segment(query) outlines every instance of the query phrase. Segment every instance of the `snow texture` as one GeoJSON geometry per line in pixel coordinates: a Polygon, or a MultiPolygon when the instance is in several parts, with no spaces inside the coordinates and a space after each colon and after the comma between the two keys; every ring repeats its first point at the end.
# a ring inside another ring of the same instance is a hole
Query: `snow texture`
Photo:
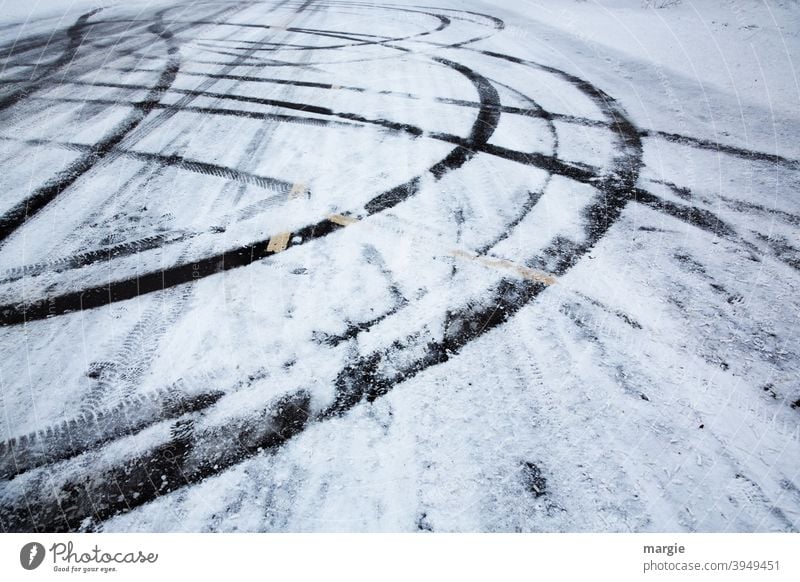
{"type": "Polygon", "coordinates": [[[638,0],[359,2],[328,0],[2,3],[0,93],[0,531],[432,531],[755,532],[800,530],[800,87],[793,62],[800,46],[800,6],[792,0],[684,1],[660,10],[638,0]]]}

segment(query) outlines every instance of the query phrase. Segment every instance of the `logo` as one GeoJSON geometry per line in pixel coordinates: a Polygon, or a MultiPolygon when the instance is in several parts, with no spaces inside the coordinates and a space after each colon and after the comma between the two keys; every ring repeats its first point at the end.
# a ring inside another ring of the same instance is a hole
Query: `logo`
{"type": "Polygon", "coordinates": [[[33,570],[40,566],[45,557],[45,549],[42,544],[35,542],[30,542],[23,546],[20,552],[20,562],[23,568],[27,570],[33,570]]]}

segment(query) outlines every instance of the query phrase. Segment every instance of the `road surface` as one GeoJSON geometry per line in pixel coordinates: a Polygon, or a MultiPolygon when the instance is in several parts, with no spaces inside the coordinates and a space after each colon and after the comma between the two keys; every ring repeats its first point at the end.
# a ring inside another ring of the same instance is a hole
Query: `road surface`
{"type": "MultiPolygon", "coordinates": [[[[651,64],[648,59],[581,36],[579,23],[557,25],[533,8],[463,2],[433,5],[313,1],[203,2],[95,6],[80,13],[4,24],[0,29],[3,62],[0,101],[0,364],[0,528],[10,531],[795,531],[800,527],[800,294],[798,110],[790,111],[651,64]]],[[[665,11],[635,9],[656,28],[665,11]]]]}

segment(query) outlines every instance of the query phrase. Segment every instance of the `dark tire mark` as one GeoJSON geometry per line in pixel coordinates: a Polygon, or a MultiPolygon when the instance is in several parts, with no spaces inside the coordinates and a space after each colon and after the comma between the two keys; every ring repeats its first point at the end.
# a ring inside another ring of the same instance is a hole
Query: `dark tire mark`
{"type": "MultiPolygon", "coordinates": [[[[309,393],[300,389],[253,414],[235,418],[224,425],[204,426],[202,414],[179,419],[173,426],[168,440],[154,445],[136,458],[126,459],[109,467],[103,465],[91,478],[75,468],[61,473],[44,472],[0,496],[0,524],[7,531],[75,531],[87,519],[102,520],[222,471],[265,450],[274,450],[312,421],[322,421],[345,413],[361,402],[372,401],[389,392],[394,386],[454,357],[472,341],[501,326],[544,291],[542,283],[504,278],[488,291],[440,315],[446,323],[443,337],[434,337],[425,325],[415,333],[369,354],[355,353],[336,377],[336,397],[331,405],[313,410],[309,393]],[[35,487],[52,478],[57,487],[35,487]]],[[[668,202],[636,186],[643,155],[640,137],[649,134],[634,127],[616,101],[584,80],[554,68],[490,51],[477,51],[488,56],[548,72],[573,85],[593,101],[608,120],[597,123],[613,132],[616,144],[614,159],[607,171],[561,161],[557,155],[530,154],[487,145],[502,112],[545,117],[547,112],[503,107],[491,82],[460,64],[442,58],[435,61],[466,76],[479,92],[478,116],[467,139],[441,134],[433,137],[457,146],[442,160],[427,169],[437,179],[482,153],[538,167],[594,187],[598,196],[583,210],[584,234],[578,241],[556,236],[544,250],[529,257],[526,265],[562,276],[609,231],[629,202],[636,201],[718,235],[733,236],[733,230],[712,213],[690,206],[668,202]]],[[[182,264],[161,272],[45,300],[39,304],[2,307],[3,326],[46,317],[42,305],[49,314],[94,307],[175,286],[268,257],[267,239],[233,250],[187,264],[182,264]]],[[[416,193],[422,176],[418,176],[374,198],[365,205],[366,217],[393,207],[416,193]]],[[[329,221],[322,221],[293,233],[301,241],[290,241],[288,248],[327,236],[342,227],[329,221]]],[[[537,203],[536,193],[522,203],[523,217],[537,203]]],[[[354,337],[378,321],[359,326],[347,337],[354,337]]],[[[634,328],[638,324],[620,312],[613,312],[634,328]]],[[[473,107],[476,103],[454,100],[452,104],[473,107]]],[[[387,129],[407,132],[411,126],[401,125],[387,129]]],[[[511,221],[506,230],[514,229],[522,219],[511,221]]],[[[528,462],[529,475],[540,469],[528,462]]],[[[183,102],[174,111],[190,110],[183,102]]],[[[405,50],[385,43],[386,48],[405,50]]],[[[308,110],[309,105],[291,104],[308,110]]],[[[544,480],[540,470],[534,477],[544,480]]]]}
{"type": "Polygon", "coordinates": [[[657,137],[675,143],[686,145],[694,148],[722,153],[750,160],[768,163],[775,165],[780,165],[795,170],[800,169],[800,160],[791,159],[775,154],[770,154],[718,143],[708,140],[677,134],[653,130],[644,130],[639,133],[643,137],[657,137]]]}
{"type": "Polygon", "coordinates": [[[394,301],[394,306],[387,311],[369,320],[357,323],[348,322],[345,331],[336,335],[321,333],[314,333],[314,339],[319,342],[334,347],[342,343],[353,339],[359,334],[372,328],[397,313],[408,305],[409,301],[401,292],[397,286],[396,279],[385,263],[379,251],[373,245],[365,245],[363,253],[366,262],[377,267],[387,282],[389,292],[394,301]]]}
{"type": "Polygon", "coordinates": [[[763,242],[765,242],[775,258],[782,263],[800,272],[800,248],[793,246],[788,238],[777,234],[773,234],[768,236],[760,233],[756,233],[756,237],[763,242]]]}
{"type": "Polygon", "coordinates": [[[503,324],[522,307],[545,289],[541,283],[514,281],[505,279],[489,293],[488,299],[447,313],[448,326],[443,340],[422,339],[425,335],[412,336],[396,342],[390,347],[359,358],[345,367],[335,381],[336,397],[333,403],[318,414],[317,419],[322,420],[343,414],[363,400],[372,401],[386,394],[397,384],[413,377],[432,366],[444,363],[457,354],[465,345],[489,331],[503,324]],[[421,344],[425,346],[422,355],[410,362],[403,356],[403,352],[412,350],[421,344]]]}
{"type": "MultiPolygon", "coordinates": [[[[370,119],[355,113],[337,112],[329,108],[309,104],[241,95],[182,89],[171,89],[170,92],[199,97],[204,97],[226,101],[234,101],[288,109],[296,111],[320,115],[331,116],[360,123],[377,125],[390,130],[407,133],[413,136],[422,135],[423,131],[419,128],[406,124],[398,123],[383,119],[370,119]]],[[[91,85],[138,90],[143,88],[142,86],[118,83],[94,83],[91,85]]],[[[183,107],[182,111],[191,111],[194,109],[183,107]]],[[[274,120],[287,120],[276,116],[274,120]]],[[[312,118],[303,118],[312,121],[317,121],[312,118]]],[[[210,113],[210,109],[206,108],[205,113],[210,113]]],[[[166,108],[172,107],[169,105],[162,105],[166,108]]],[[[250,112],[242,111],[240,113],[245,114],[250,112]]],[[[220,111],[229,111],[225,109],[220,111]]]]}
{"type": "Polygon", "coordinates": [[[178,47],[173,42],[173,35],[158,22],[150,26],[150,31],[167,44],[168,61],[155,86],[150,90],[145,101],[114,129],[112,134],[93,147],[91,151],[74,162],[46,185],[38,189],[26,199],[16,205],[0,218],[0,245],[4,242],[12,233],[88,172],[145,119],[165,90],[173,83],[179,67],[179,62],[177,57],[178,47]]]}
{"type": "MultiPolygon", "coordinates": [[[[235,249],[198,260],[101,286],[48,298],[30,304],[19,306],[8,305],[0,307],[0,325],[13,325],[75,311],[81,311],[136,297],[148,293],[162,290],[235,268],[245,266],[275,254],[272,250],[267,250],[269,238],[235,249]]],[[[475,150],[484,146],[494,130],[499,119],[499,112],[492,108],[500,100],[489,82],[473,71],[461,65],[442,59],[439,63],[453,68],[473,82],[482,101],[487,103],[487,107],[479,111],[469,137],[428,170],[437,179],[467,162],[475,154],[475,150]]],[[[373,198],[364,206],[368,216],[395,206],[416,193],[420,181],[418,177],[373,198]]],[[[309,242],[328,235],[342,227],[327,220],[307,226],[294,233],[300,242],[290,242],[288,248],[309,242]]]]}
{"type": "Polygon", "coordinates": [[[35,468],[70,458],[115,439],[135,433],[152,424],[208,408],[218,401],[223,393],[211,391],[197,394],[190,394],[181,383],[150,394],[129,398],[110,409],[89,412],[38,431],[0,444],[0,480],[7,480],[35,468]]]}
{"type": "Polygon", "coordinates": [[[57,487],[37,487],[35,479],[30,486],[37,488],[24,491],[25,503],[9,505],[7,497],[0,497],[0,524],[4,531],[53,532],[78,531],[85,520],[101,521],[211,476],[265,450],[274,449],[302,430],[310,419],[310,395],[301,391],[280,398],[264,408],[249,415],[236,418],[220,427],[205,427],[190,417],[173,425],[171,439],[126,460],[123,464],[99,470],[91,475],[81,472],[45,476],[58,483],[57,487]]]}
{"type": "Polygon", "coordinates": [[[57,273],[90,265],[99,262],[115,260],[120,258],[180,242],[197,235],[197,233],[170,232],[146,237],[103,248],[56,259],[46,262],[22,266],[11,269],[0,275],[0,283],[9,283],[25,277],[33,277],[46,272],[57,273]]]}
{"type": "Polygon", "coordinates": [[[634,195],[635,201],[676,218],[703,230],[722,236],[732,237],[735,233],[734,229],[714,214],[709,211],[692,206],[684,205],[665,200],[645,190],[637,189],[634,195]]]}
{"type": "MultiPolygon", "coordinates": [[[[149,131],[179,110],[195,97],[189,95],[176,106],[162,106],[158,101],[175,79],[179,67],[178,46],[174,39],[174,34],[163,27],[163,11],[156,14],[156,22],[147,29],[162,39],[167,45],[168,62],[155,85],[144,100],[135,104],[135,109],[116,129],[109,137],[92,147],[91,151],[65,169],[54,179],[0,217],[0,245],[20,226],[48,204],[90,170],[100,161],[112,157],[112,150],[121,143],[136,129],[142,134],[149,131]],[[156,108],[164,109],[161,116],[146,122],[145,118],[156,108]]],[[[210,87],[214,82],[211,78],[201,85],[202,90],[210,87]]],[[[231,10],[227,7],[217,14],[222,14],[231,10]]],[[[211,112],[202,108],[198,108],[198,112],[211,112]]],[[[242,55],[241,60],[245,59],[248,55],[242,55]]],[[[226,69],[223,74],[230,71],[226,69]]]]}
{"type": "MultiPolygon", "coordinates": [[[[431,13],[393,8],[393,10],[423,14],[439,20],[439,25],[432,29],[411,35],[395,37],[376,37],[372,35],[365,35],[357,33],[361,36],[372,36],[378,40],[365,40],[356,36],[331,31],[293,27],[285,27],[285,31],[316,36],[336,38],[355,41],[351,43],[318,47],[311,47],[306,50],[326,50],[367,46],[380,46],[426,36],[442,31],[450,25],[450,21],[447,17],[431,13]]],[[[172,21],[176,23],[187,24],[193,26],[209,24],[245,28],[276,30],[274,26],[250,23],[223,23],[205,20],[196,20],[192,21],[172,21]]],[[[295,67],[297,63],[286,63],[295,67]]]]}
{"type": "Polygon", "coordinates": [[[800,226],[800,215],[791,213],[775,208],[770,208],[763,205],[744,201],[724,196],[718,195],[719,198],[731,209],[741,213],[750,212],[757,212],[764,215],[773,216],[793,226],[800,226]]]}
{"type": "Polygon", "coordinates": [[[619,310],[614,309],[595,299],[589,296],[579,292],[575,293],[586,301],[597,307],[605,312],[615,316],[634,329],[642,329],[642,325],[629,315],[619,310]]]}
{"type": "MultiPolygon", "coordinates": [[[[467,344],[503,323],[542,292],[546,288],[540,282],[504,280],[483,300],[446,314],[447,327],[442,341],[425,340],[415,337],[396,342],[389,351],[383,350],[360,357],[344,369],[336,381],[337,395],[334,404],[320,413],[319,418],[323,419],[342,414],[363,400],[372,400],[386,393],[396,384],[412,377],[431,366],[445,362],[467,344]],[[404,358],[400,364],[392,364],[392,355],[419,346],[421,341],[425,347],[422,355],[410,363],[404,358]]],[[[638,130],[627,118],[615,100],[585,81],[556,69],[532,63],[497,53],[483,52],[489,56],[542,68],[566,80],[589,97],[611,122],[618,145],[612,167],[603,178],[594,183],[600,195],[597,201],[588,206],[584,212],[586,223],[585,241],[577,243],[556,238],[541,254],[530,259],[527,264],[558,276],[562,275],[578,261],[608,230],[620,215],[635,189],[641,163],[642,147],[638,130]]]]}
{"type": "MultiPolygon", "coordinates": [[[[180,112],[185,112],[205,115],[226,116],[268,121],[282,122],[315,126],[354,127],[360,126],[346,122],[308,117],[296,116],[226,108],[203,107],[163,103],[151,104],[140,102],[134,102],[126,104],[111,100],[99,99],[49,98],[42,98],[40,99],[55,102],[103,104],[110,106],[120,106],[124,105],[139,108],[147,107],[151,110],[161,110],[173,114],[180,112]]],[[[133,150],[122,148],[115,148],[119,152],[129,152],[133,150]]]]}
{"type": "MultiPolygon", "coordinates": [[[[37,91],[45,84],[47,76],[71,62],[83,41],[88,20],[103,9],[97,8],[81,15],[71,27],[67,29],[66,34],[68,40],[63,52],[53,63],[44,65],[39,73],[22,88],[8,95],[0,97],[0,111],[4,110],[29,96],[33,92],[37,91]]],[[[29,47],[29,51],[41,47],[43,41],[46,48],[49,37],[47,41],[35,40],[22,46],[29,47]]]]}
{"type": "MultiPolygon", "coordinates": [[[[59,85],[67,80],[67,74],[74,78],[93,71],[102,66],[108,66],[124,57],[131,56],[143,49],[151,49],[153,44],[151,39],[141,40],[141,35],[133,35],[117,36],[109,48],[102,51],[96,51],[97,56],[91,54],[82,56],[80,59],[74,58],[69,61],[69,67],[60,75],[50,75],[43,79],[37,91],[50,88],[55,85],[59,85]],[[106,54],[112,48],[112,54],[106,54]],[[125,44],[132,40],[130,45],[125,44]]],[[[113,37],[116,33],[116,27],[120,26],[123,33],[127,33],[132,29],[141,28],[145,31],[152,28],[152,21],[129,21],[123,20],[111,21],[93,20],[91,24],[91,31],[99,27],[105,34],[104,38],[113,37]]],[[[241,3],[214,12],[213,16],[218,17],[241,9],[241,3]]],[[[92,41],[88,35],[84,35],[81,45],[92,46],[92,41]]],[[[169,8],[156,14],[154,20],[157,24],[169,8]]],[[[181,33],[182,27],[172,27],[172,34],[181,33]]],[[[163,57],[153,57],[148,54],[148,58],[163,62],[163,57]]],[[[36,91],[25,90],[26,94],[33,98],[36,91]]],[[[160,67],[151,71],[161,74],[164,68],[160,67]]],[[[38,62],[28,65],[34,69],[40,66],[38,62]]],[[[26,115],[34,115],[34,112],[28,111],[26,115]]]]}

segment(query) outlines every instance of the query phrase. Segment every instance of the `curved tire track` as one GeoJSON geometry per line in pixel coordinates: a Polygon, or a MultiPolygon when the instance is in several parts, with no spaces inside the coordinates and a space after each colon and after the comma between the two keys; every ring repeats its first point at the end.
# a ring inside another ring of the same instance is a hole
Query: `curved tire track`
{"type": "MultiPolygon", "coordinates": [[[[154,397],[152,408],[130,423],[115,421],[102,430],[89,429],[92,420],[76,421],[77,445],[73,446],[64,438],[50,440],[40,435],[0,445],[0,458],[5,458],[14,450],[29,458],[21,475],[5,460],[3,476],[14,477],[18,487],[0,494],[0,523],[6,531],[74,531],[89,520],[95,523],[212,476],[252,456],[276,448],[314,422],[322,422],[347,412],[359,403],[380,398],[402,382],[457,356],[468,344],[500,327],[545,290],[543,283],[503,278],[493,287],[438,314],[447,323],[442,337],[433,335],[425,322],[414,332],[385,347],[361,354],[356,350],[336,376],[334,400],[322,405],[313,402],[306,387],[293,388],[288,394],[221,422],[211,414],[217,393],[197,403],[173,407],[158,404],[173,397],[172,390],[154,397]],[[99,445],[167,422],[172,423],[169,431],[160,433],[143,452],[110,461],[104,460],[99,445]],[[42,456],[29,451],[47,441],[42,456]],[[90,476],[84,468],[94,468],[90,476]]],[[[736,236],[732,228],[708,211],[661,199],[636,185],[642,164],[642,137],[649,134],[630,122],[619,102],[581,78],[558,69],[504,54],[467,48],[494,59],[544,71],[569,84],[589,98],[606,118],[597,124],[608,129],[614,137],[615,153],[610,167],[604,170],[560,161],[556,147],[553,155],[521,152],[488,143],[503,113],[524,113],[524,109],[504,107],[492,82],[467,66],[449,59],[434,56],[434,61],[466,77],[479,94],[478,112],[467,139],[445,134],[427,135],[456,146],[444,157],[425,171],[437,180],[479,155],[493,155],[521,164],[535,166],[595,188],[597,196],[583,208],[584,235],[576,241],[556,235],[541,251],[532,249],[525,265],[560,276],[566,273],[609,231],[630,201],[640,203],[722,236],[736,236]]],[[[92,308],[180,285],[270,257],[268,238],[232,250],[126,280],[49,298],[38,303],[0,308],[0,325],[13,325],[71,311],[92,308]]],[[[365,205],[363,219],[388,210],[417,194],[422,174],[376,196],[365,205]]],[[[325,238],[345,226],[326,219],[293,232],[286,248],[325,238]]],[[[408,308],[404,299],[393,310],[364,325],[354,325],[340,341],[353,338],[408,308]]],[[[539,199],[535,193],[521,203],[521,217],[507,224],[506,234],[517,228],[539,199]]],[[[389,121],[386,130],[410,133],[419,128],[389,121]]],[[[190,110],[189,100],[206,92],[205,85],[172,110],[190,110]]],[[[265,104],[308,109],[309,105],[273,101],[265,104]]],[[[533,103],[529,115],[550,118],[533,103]]],[[[384,40],[384,47],[409,52],[384,40]]],[[[321,109],[315,113],[330,115],[337,112],[321,109]]],[[[222,168],[217,175],[233,180],[222,168]]],[[[368,124],[366,119],[349,119],[368,124]]],[[[762,161],[780,162],[771,157],[762,161]]],[[[458,17],[448,16],[448,24],[458,17]]]]}

